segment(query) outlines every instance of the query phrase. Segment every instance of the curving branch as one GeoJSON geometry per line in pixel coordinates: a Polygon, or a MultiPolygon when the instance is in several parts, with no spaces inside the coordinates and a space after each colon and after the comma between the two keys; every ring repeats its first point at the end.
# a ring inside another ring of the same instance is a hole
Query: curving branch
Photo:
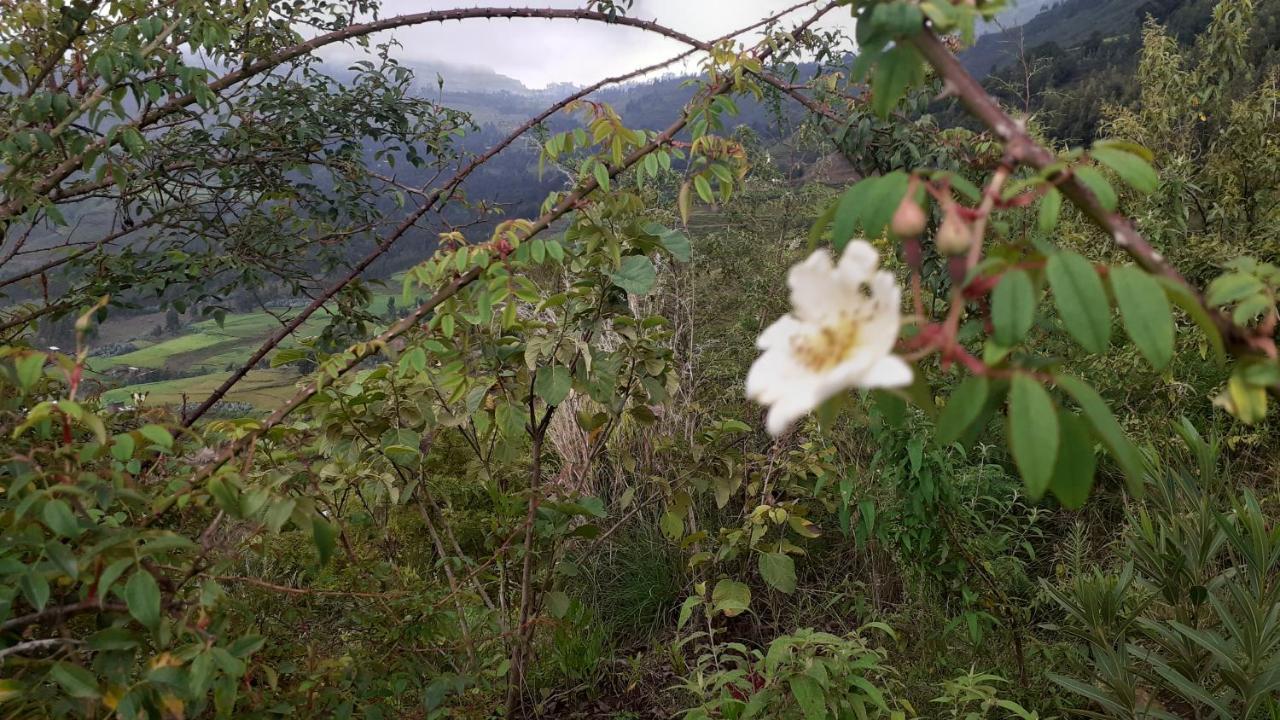
{"type": "MultiPolygon", "coordinates": [[[[173,507],[178,496],[205,481],[230,460],[256,443],[259,438],[277,426],[325,386],[324,378],[319,378],[303,387],[258,426],[236,440],[223,446],[209,463],[204,465],[178,490],[157,506],[155,511],[140,523],[144,528],[173,507]]],[[[411,313],[390,326],[387,330],[352,352],[341,365],[329,373],[334,378],[345,375],[392,340],[414,328],[437,307],[481,276],[483,269],[476,267],[457,277],[411,313]]],[[[723,94],[733,87],[733,78],[726,78],[707,88],[690,102],[677,120],[657,136],[625,157],[621,163],[608,166],[608,176],[615,177],[629,169],[652,152],[671,143],[689,122],[698,103],[723,94]]],[[[585,179],[579,187],[567,194],[551,209],[533,221],[518,237],[522,242],[539,234],[578,206],[585,197],[601,186],[593,175],[585,179]]],[[[808,19],[790,32],[792,38],[805,31],[839,4],[839,0],[829,0],[808,19]]],[[[757,51],[756,59],[764,60],[773,54],[773,46],[757,51]]]]}
{"type": "MultiPolygon", "coordinates": [[[[1201,293],[1146,240],[1126,216],[1105,209],[1095,195],[1068,170],[1058,172],[1054,178],[1059,190],[1095,225],[1108,234],[1116,244],[1148,272],[1173,282],[1194,298],[1213,321],[1229,350],[1237,356],[1262,356],[1273,359],[1277,357],[1275,338],[1263,333],[1255,333],[1234,323],[1228,316],[1206,304],[1201,293]]],[[[907,40],[939,74],[944,82],[944,93],[957,97],[972,114],[986,125],[1006,145],[1006,156],[1015,163],[1042,171],[1060,162],[1055,154],[1032,138],[1023,123],[1011,117],[964,67],[932,30],[927,28],[907,40]]]]}
{"type": "MultiPolygon", "coordinates": [[[[237,84],[325,46],[388,30],[425,24],[474,19],[536,19],[589,21],[630,27],[658,34],[694,47],[700,47],[698,39],[655,22],[590,10],[573,9],[478,7],[400,15],[352,25],[282,49],[263,58],[248,63],[207,84],[208,90],[216,95],[237,84]]],[[[45,177],[33,183],[28,196],[12,197],[0,204],[0,230],[11,219],[25,212],[35,200],[51,193],[66,179],[81,169],[85,159],[98,154],[120,141],[103,137],[87,146],[83,151],[70,156],[52,168],[45,177]]],[[[198,101],[194,92],[177,97],[129,122],[121,123],[120,128],[131,127],[142,131],[173,115],[181,112],[198,101]]],[[[0,186],[12,179],[24,163],[17,163],[0,178],[0,186]]]]}
{"type": "MultiPolygon", "coordinates": [[[[190,427],[219,401],[283,340],[294,332],[313,314],[345,287],[354,281],[424,216],[441,202],[447,202],[456,190],[474,171],[510,146],[521,137],[574,102],[588,96],[609,85],[618,84],[653,72],[681,61],[698,51],[709,50],[714,44],[737,36],[772,22],[793,11],[814,4],[817,0],[806,0],[710,42],[687,38],[690,49],[669,59],[625,74],[604,79],[558,101],[524,123],[481,155],[476,157],[442,185],[426,194],[421,205],[411,213],[381,242],[352,268],[348,274],[328,287],[300,312],[265,340],[261,346],[195,409],[183,419],[183,426],[190,427]]],[[[786,85],[775,78],[777,85],[786,85]]],[[[798,97],[805,97],[799,93],[792,91],[798,97]]]]}

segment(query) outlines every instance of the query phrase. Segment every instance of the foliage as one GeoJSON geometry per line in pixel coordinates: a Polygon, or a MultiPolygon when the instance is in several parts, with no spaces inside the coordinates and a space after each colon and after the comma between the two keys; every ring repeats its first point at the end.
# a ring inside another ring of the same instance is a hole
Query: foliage
{"type": "MultiPolygon", "coordinates": [[[[0,285],[12,300],[0,313],[0,710],[12,717],[514,717],[579,715],[814,718],[1273,717],[1280,671],[1273,395],[1277,387],[1277,77],[1260,62],[1273,10],[1245,0],[1220,0],[1193,44],[1182,30],[1197,7],[1144,24],[1132,104],[1109,104],[1082,148],[1051,147],[982,88],[953,55],[1003,3],[893,0],[816,4],[707,42],[631,15],[633,2],[593,1],[584,8],[454,8],[383,17],[375,3],[20,2],[0,20],[0,285]],[[623,25],[686,42],[700,61],[666,127],[649,128],[599,90],[654,70],[637,71],[570,95],[500,139],[460,109],[419,97],[393,42],[371,46],[371,34],[417,24],[523,16],[623,25]],[[822,344],[825,402],[818,404],[788,371],[761,380],[813,416],[769,438],[740,390],[758,343],[786,356],[822,344]],[[502,181],[527,185],[506,213],[469,194],[467,178],[529,134],[539,157],[502,181]],[[826,269],[831,296],[788,270],[830,248],[882,261],[826,269]],[[318,49],[349,40],[367,51],[339,80],[317,62],[318,49]],[[837,7],[849,12],[858,56],[845,56],[842,33],[812,28],[837,7]],[[890,359],[910,385],[867,389],[866,363],[890,359]],[[955,95],[981,126],[951,127],[930,98],[955,95]],[[1186,457],[1168,451],[1166,418],[1182,415],[1186,457]],[[763,107],[779,126],[767,135],[743,119],[763,107]],[[758,341],[780,316],[789,342],[758,341]],[[255,390],[252,404],[223,400],[229,389],[255,390]],[[366,280],[393,273],[399,295],[366,280]],[[833,152],[844,171],[815,170],[833,152]],[[765,28],[753,47],[735,38],[765,28]]],[[[1136,47],[1136,39],[1081,48],[1096,63],[1136,47]]]]}

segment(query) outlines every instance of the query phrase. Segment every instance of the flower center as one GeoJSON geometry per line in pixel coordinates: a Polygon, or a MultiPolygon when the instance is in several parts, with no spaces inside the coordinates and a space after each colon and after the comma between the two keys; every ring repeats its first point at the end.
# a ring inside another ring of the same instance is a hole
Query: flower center
{"type": "Polygon", "coordinates": [[[836,317],[807,334],[792,336],[791,341],[792,351],[797,360],[808,369],[814,372],[825,372],[845,361],[857,346],[862,323],[851,313],[842,312],[836,317]]]}

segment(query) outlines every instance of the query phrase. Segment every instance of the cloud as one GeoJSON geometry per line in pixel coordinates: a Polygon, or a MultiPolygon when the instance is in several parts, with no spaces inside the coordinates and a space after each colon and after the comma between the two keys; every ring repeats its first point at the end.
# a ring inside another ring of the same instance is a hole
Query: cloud
{"type": "MultiPolygon", "coordinates": [[[[659,62],[682,52],[687,47],[674,40],[631,27],[558,20],[519,19],[515,20],[474,20],[400,29],[374,38],[380,40],[393,37],[404,46],[394,54],[405,61],[438,62],[485,67],[517,79],[533,89],[560,82],[585,84],[659,62]]],[[[657,21],[702,40],[714,39],[795,4],[795,0],[637,0],[628,15],[657,21]]],[[[463,6],[455,1],[384,0],[380,14],[385,16],[463,6]]],[[[537,3],[510,3],[513,7],[583,8],[584,0],[548,0],[537,3]]],[[[852,28],[847,11],[833,10],[822,26],[852,28]]],[[[343,47],[326,54],[336,60],[350,60],[358,51],[343,47]]],[[[794,24],[812,11],[807,8],[786,17],[794,24]]],[[[749,41],[759,35],[744,36],[749,41]]]]}

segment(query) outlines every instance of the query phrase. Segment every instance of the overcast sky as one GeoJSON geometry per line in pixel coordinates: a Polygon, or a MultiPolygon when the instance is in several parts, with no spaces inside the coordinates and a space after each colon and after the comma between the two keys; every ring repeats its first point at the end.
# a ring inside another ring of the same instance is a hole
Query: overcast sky
{"type": "MultiPolygon", "coordinates": [[[[418,26],[395,31],[393,35],[403,46],[395,55],[404,60],[439,61],[490,68],[536,89],[559,81],[586,84],[664,60],[687,49],[678,42],[636,28],[558,20],[469,20],[441,25],[418,26]]],[[[797,0],[636,0],[629,16],[654,20],[703,40],[713,39],[796,4],[797,0]]],[[[382,16],[467,6],[455,0],[382,0],[382,16]]],[[[558,0],[493,2],[505,6],[582,8],[586,0],[558,0]]],[[[832,10],[822,27],[852,29],[848,10],[832,10]]],[[[328,53],[331,58],[345,60],[354,56],[349,48],[328,53]]],[[[809,15],[811,7],[788,16],[793,25],[809,15]]]]}

